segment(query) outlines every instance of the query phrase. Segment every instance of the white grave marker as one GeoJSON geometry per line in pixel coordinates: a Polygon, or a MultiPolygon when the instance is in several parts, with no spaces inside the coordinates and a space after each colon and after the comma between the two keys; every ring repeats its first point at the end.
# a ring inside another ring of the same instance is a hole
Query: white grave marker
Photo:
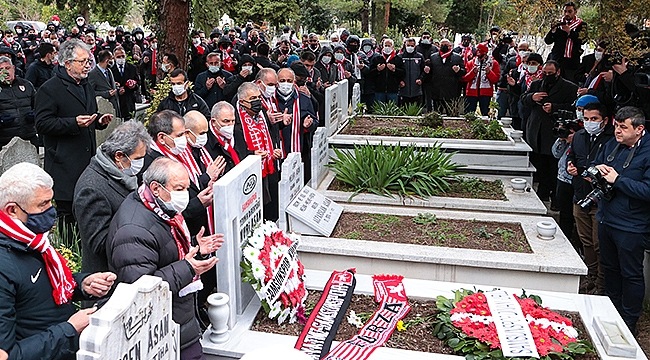
{"type": "Polygon", "coordinates": [[[172,321],[172,297],[168,283],[157,277],[144,275],[132,284],[120,283],[107,303],[90,317],[90,324],[81,334],[79,339],[80,349],[77,353],[77,360],[111,360],[120,359],[175,360],[180,359],[180,326],[172,321]]]}
{"type": "Polygon", "coordinates": [[[355,83],[353,87],[353,92],[351,102],[351,115],[356,115],[356,114],[358,110],[358,105],[361,101],[361,87],[359,83],[355,83]]]}
{"type": "MultiPolygon", "coordinates": [[[[288,229],[286,210],[287,207],[290,203],[298,194],[302,188],[304,179],[303,175],[304,167],[301,157],[301,153],[297,152],[292,152],[287,156],[282,165],[281,179],[279,183],[279,214],[278,227],[282,230],[287,231],[288,229]]],[[[323,130],[325,128],[318,128],[323,130]]]]}
{"type": "Polygon", "coordinates": [[[291,231],[307,235],[315,235],[330,236],[343,210],[342,206],[329,199],[308,186],[305,186],[298,195],[285,210],[289,215],[291,231]]]}
{"type": "Polygon", "coordinates": [[[322,127],[318,127],[314,134],[311,152],[311,175],[310,184],[312,188],[316,189],[328,173],[327,165],[329,162],[329,154],[328,139],[326,129],[322,127]]]}
{"type": "Polygon", "coordinates": [[[215,233],[223,233],[225,241],[217,253],[219,260],[217,264],[217,288],[219,292],[226,293],[230,298],[230,306],[229,329],[233,328],[237,321],[237,315],[241,315],[255,293],[251,285],[242,282],[241,277],[240,263],[242,254],[242,245],[252,233],[255,227],[262,223],[262,206],[263,202],[262,195],[261,156],[250,155],[222,177],[214,183],[214,213],[215,233]]]}
{"type": "Polygon", "coordinates": [[[325,89],[325,127],[328,131],[328,136],[333,135],[338,129],[339,124],[341,120],[340,93],[339,85],[335,84],[325,89]]]}
{"type": "Polygon", "coordinates": [[[339,126],[343,124],[343,120],[344,122],[350,114],[349,109],[349,81],[346,79],[338,82],[339,91],[340,93],[339,102],[341,109],[341,121],[339,122],[339,126]]]}

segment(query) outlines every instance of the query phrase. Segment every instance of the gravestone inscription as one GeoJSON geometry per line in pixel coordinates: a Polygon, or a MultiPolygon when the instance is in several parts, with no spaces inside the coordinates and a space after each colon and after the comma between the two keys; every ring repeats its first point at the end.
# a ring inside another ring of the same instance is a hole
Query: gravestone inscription
{"type": "Polygon", "coordinates": [[[315,189],[319,187],[320,184],[327,174],[328,172],[327,164],[329,163],[329,147],[327,134],[327,130],[320,126],[314,133],[311,152],[311,173],[310,186],[315,189]]]}
{"type": "Polygon", "coordinates": [[[301,160],[301,155],[298,151],[288,154],[282,165],[281,179],[279,183],[279,215],[278,226],[281,230],[288,231],[288,226],[286,208],[290,203],[298,194],[302,188],[303,184],[303,178],[304,166],[301,160]]]}
{"type": "Polygon", "coordinates": [[[289,215],[289,218],[291,231],[307,235],[315,235],[330,236],[343,210],[342,206],[336,203],[308,186],[305,186],[294,200],[290,204],[286,210],[289,215]]]}

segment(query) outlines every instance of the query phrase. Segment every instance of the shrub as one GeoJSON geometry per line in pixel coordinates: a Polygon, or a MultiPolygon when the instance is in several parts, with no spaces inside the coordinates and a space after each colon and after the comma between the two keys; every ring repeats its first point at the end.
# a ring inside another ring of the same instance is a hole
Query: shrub
{"type": "Polygon", "coordinates": [[[402,111],[395,102],[390,101],[385,103],[381,102],[375,102],[372,107],[372,113],[376,115],[389,116],[402,116],[402,111]]]}
{"type": "Polygon", "coordinates": [[[438,128],[442,127],[444,122],[443,117],[440,113],[434,111],[429,113],[422,117],[420,121],[420,125],[432,128],[438,128]]]}
{"type": "Polygon", "coordinates": [[[438,144],[425,149],[417,149],[414,145],[404,146],[398,145],[388,146],[381,144],[377,146],[356,146],[350,151],[335,149],[336,158],[330,165],[338,180],[350,186],[354,189],[353,197],[361,192],[367,192],[383,196],[392,196],[396,194],[402,197],[414,196],[427,197],[446,191],[449,187],[447,180],[456,176],[458,170],[461,166],[451,161],[452,153],[445,153],[438,144]]]}
{"type": "Polygon", "coordinates": [[[470,126],[472,130],[473,135],[476,139],[485,140],[505,140],[508,138],[503,131],[501,126],[497,120],[490,120],[487,124],[479,118],[478,119],[472,120],[470,126]]]}
{"type": "Polygon", "coordinates": [[[422,114],[423,108],[419,105],[415,103],[411,103],[411,104],[404,105],[400,108],[403,115],[406,116],[419,116],[422,114]]]}

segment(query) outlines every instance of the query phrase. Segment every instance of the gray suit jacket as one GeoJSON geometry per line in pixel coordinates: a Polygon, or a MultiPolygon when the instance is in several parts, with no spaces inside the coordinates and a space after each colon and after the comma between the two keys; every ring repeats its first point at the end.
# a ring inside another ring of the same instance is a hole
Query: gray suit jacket
{"type": "Polygon", "coordinates": [[[121,118],[119,102],[119,96],[117,93],[111,97],[108,91],[116,89],[113,75],[109,68],[108,71],[107,69],[110,79],[109,81],[97,64],[90,72],[88,76],[88,79],[91,85],[94,89],[97,96],[100,96],[108,100],[114,106],[116,113],[117,117],[121,118]]]}

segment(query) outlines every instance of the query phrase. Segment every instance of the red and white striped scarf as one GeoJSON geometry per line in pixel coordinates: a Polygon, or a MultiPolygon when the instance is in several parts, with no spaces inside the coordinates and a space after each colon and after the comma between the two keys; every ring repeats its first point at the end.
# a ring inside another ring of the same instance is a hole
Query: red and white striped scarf
{"type": "Polygon", "coordinates": [[[210,130],[215,137],[219,143],[230,155],[235,165],[239,164],[240,160],[238,155],[231,143],[232,139],[228,141],[221,135],[217,129],[213,125],[210,121],[210,130]]]}
{"type": "Polygon", "coordinates": [[[346,60],[346,59],[341,60],[343,61],[335,61],[336,67],[337,65],[338,73],[337,80],[340,81],[345,80],[345,69],[344,64],[346,60]]]}
{"type": "Polygon", "coordinates": [[[301,144],[300,137],[301,125],[300,102],[299,104],[300,94],[298,89],[294,84],[294,91],[296,95],[293,105],[292,114],[292,120],[291,127],[292,125],[291,138],[291,149],[284,149],[284,141],[281,141],[282,150],[285,158],[290,152],[301,152],[301,144]]]}
{"type": "MultiPolygon", "coordinates": [[[[567,58],[572,58],[573,44],[573,40],[568,35],[565,47],[564,57],[567,58]]],[[[582,20],[580,18],[576,17],[567,24],[569,26],[569,30],[567,34],[570,35],[571,31],[575,30],[576,28],[582,24],[582,20]]]]}
{"type": "Polygon", "coordinates": [[[387,64],[396,56],[396,52],[393,50],[389,56],[387,58],[385,54],[382,54],[385,60],[386,65],[387,64]]]}
{"type": "Polygon", "coordinates": [[[249,149],[253,151],[259,150],[268,152],[268,156],[264,159],[262,159],[262,177],[275,173],[275,169],[273,157],[273,143],[264,117],[261,111],[255,116],[261,117],[261,121],[256,121],[246,110],[241,107],[240,103],[237,103],[237,110],[239,114],[243,129],[245,140],[249,149]]]}
{"type": "Polygon", "coordinates": [[[222,58],[223,68],[227,71],[231,72],[235,71],[235,67],[233,59],[229,53],[230,47],[222,51],[222,58]]]}
{"type": "MultiPolygon", "coordinates": [[[[195,184],[198,189],[201,189],[200,177],[203,173],[192,152],[192,146],[188,145],[185,152],[180,155],[182,162],[189,174],[191,181],[195,184]]],[[[201,146],[200,151],[200,160],[206,170],[211,165],[213,160],[205,148],[201,146]]],[[[207,213],[209,233],[213,234],[214,227],[213,208],[211,205],[206,208],[207,213]]]]}
{"type": "Polygon", "coordinates": [[[532,74],[529,73],[527,69],[526,70],[525,75],[526,89],[527,91],[530,87],[530,85],[534,80],[542,78],[543,72],[541,67],[539,67],[536,73],[532,74]],[[533,79],[533,74],[535,77],[535,79],[533,79]]]}
{"type": "Polygon", "coordinates": [[[467,63],[473,59],[474,55],[473,50],[471,46],[466,46],[462,51],[462,57],[465,64],[467,65],[467,63]]]}
{"type": "Polygon", "coordinates": [[[45,267],[52,287],[52,295],[56,304],[59,305],[69,302],[72,298],[76,284],[70,269],[68,268],[66,259],[62,257],[50,243],[48,237],[48,233],[40,234],[35,234],[24,225],[20,220],[9,217],[6,213],[0,211],[0,233],[16,241],[26,244],[29,248],[39,252],[42,256],[45,263],[45,267]]]}
{"type": "Polygon", "coordinates": [[[264,96],[261,97],[263,107],[267,112],[268,113],[270,112],[274,113],[279,112],[277,103],[277,99],[275,95],[271,96],[273,97],[267,98],[264,96]]]}

